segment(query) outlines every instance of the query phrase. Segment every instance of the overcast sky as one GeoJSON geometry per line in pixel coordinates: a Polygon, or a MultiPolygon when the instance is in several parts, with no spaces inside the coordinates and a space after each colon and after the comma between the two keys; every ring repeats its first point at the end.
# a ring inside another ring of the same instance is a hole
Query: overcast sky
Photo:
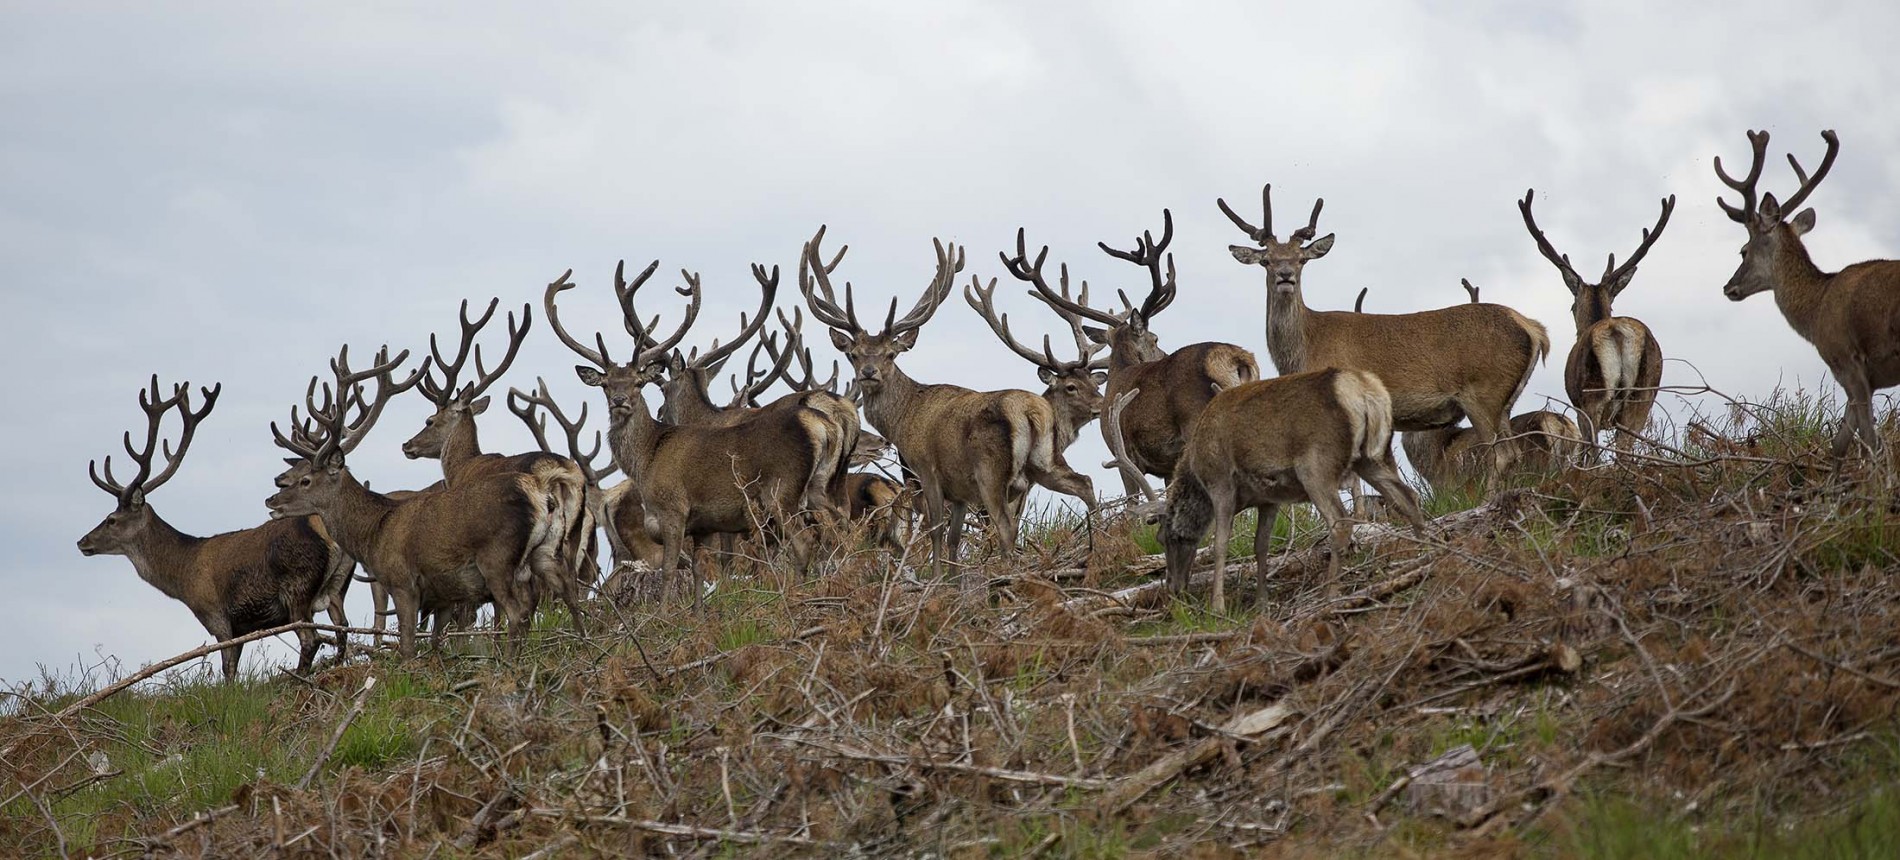
{"type": "MultiPolygon", "coordinates": [[[[1774,132],[1765,188],[1788,194],[1787,150],[1816,165],[1822,128],[1838,129],[1843,154],[1812,202],[1821,217],[1808,245],[1824,269],[1896,252],[1900,73],[1891,54],[1900,8],[1888,3],[1522,4],[1005,3],[413,5],[9,3],[0,14],[0,355],[7,367],[0,453],[14,490],[0,497],[1,677],[15,682],[115,655],[128,670],[206,641],[187,609],[141,582],[123,557],[81,558],[73,543],[113,507],[83,471],[140,420],[134,397],[147,375],[226,387],[179,474],[151,500],[174,526],[201,535],[257,525],[280,459],[268,433],[339,344],[424,348],[430,331],[451,333],[460,298],[537,304],[535,330],[507,382],[528,387],[539,373],[570,403],[589,398],[537,307],[543,285],[571,266],[580,287],[564,305],[571,327],[621,336],[608,289],[615,260],[703,272],[707,306],[691,343],[726,337],[756,300],[750,262],[785,267],[781,307],[794,302],[797,249],[821,222],[852,249],[839,275],[857,284],[861,305],[910,304],[931,276],[933,235],[968,245],[971,273],[1006,278],[995,256],[1022,226],[1104,295],[1147,286],[1138,269],[1100,254],[1096,240],[1122,245],[1173,208],[1181,297],[1156,325],[1165,347],[1222,339],[1264,353],[1262,273],[1234,262],[1225,248],[1241,237],[1213,205],[1221,195],[1252,215],[1261,182],[1274,182],[1283,236],[1320,195],[1336,248],[1305,272],[1309,304],[1340,309],[1369,286],[1368,311],[1402,312],[1464,301],[1460,277],[1548,325],[1556,348],[1519,408],[1562,397],[1561,362],[1573,338],[1566,290],[1525,233],[1513,201],[1535,186],[1540,226],[1593,277],[1606,253],[1628,254],[1668,193],[1681,198],[1671,223],[1616,308],[1651,325],[1669,358],[1691,360],[1719,389],[1760,397],[1780,382],[1831,386],[1819,361],[1763,296],[1737,306],[1720,297],[1744,234],[1716,208],[1711,156],[1746,162],[1748,128],[1774,132]]],[[[1032,367],[1002,348],[959,296],[943,308],[902,366],[922,380],[1039,390],[1032,367]]],[[[396,449],[426,413],[412,394],[391,406],[351,465],[378,488],[420,486],[440,476],[435,461],[404,461],[396,449]]],[[[1013,283],[998,298],[1025,340],[1056,322],[1013,283]]],[[[1118,489],[1093,426],[1069,456],[1105,489],[1118,489]]],[[[482,424],[487,449],[517,451],[532,443],[499,407],[482,424]]],[[[1672,361],[1664,384],[1692,384],[1695,374],[1672,361]]],[[[368,620],[366,589],[352,595],[353,621],[368,620]]]]}

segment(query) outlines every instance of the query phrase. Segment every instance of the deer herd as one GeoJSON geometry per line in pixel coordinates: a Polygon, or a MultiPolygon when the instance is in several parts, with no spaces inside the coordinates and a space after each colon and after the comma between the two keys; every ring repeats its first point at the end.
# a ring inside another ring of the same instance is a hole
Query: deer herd
{"type": "MultiPolygon", "coordinates": [[[[146,496],[174,475],[221,391],[176,384],[167,398],[155,375],[138,397],[148,423],[143,445],[124,435],[135,473],[121,484],[107,461],[88,472],[117,508],[78,543],[82,554],[125,554],[143,579],[185,604],[218,640],[327,614],[344,627],[343,594],[353,578],[371,583],[379,615],[394,614],[401,654],[412,657],[423,624],[435,640],[491,603],[511,645],[521,639],[541,599],[560,599],[580,631],[584,590],[600,579],[598,533],[606,533],[615,578],[651,574],[660,601],[683,566],[695,609],[703,598],[700,546],[773,548],[809,572],[822,535],[899,551],[909,544],[913,506],[936,575],[962,566],[961,536],[972,508],[981,513],[1000,556],[1014,553],[1025,501],[1032,485],[1080,500],[1092,541],[1099,507],[1093,482],[1063,459],[1085,424],[1097,419],[1128,494],[1159,500],[1147,476],[1168,482],[1158,526],[1170,589],[1184,589],[1197,546],[1213,530],[1213,610],[1225,611],[1222,575],[1235,514],[1256,508],[1255,557],[1264,559],[1281,505],[1312,503],[1330,531],[1330,582],[1349,547],[1352,519],[1339,494],[1363,478],[1413,530],[1427,527],[1418,496],[1394,464],[1393,433],[1427,486],[1487,486],[1510,469],[1546,470],[1601,460],[1603,432],[1620,458],[1644,432],[1660,386],[1662,350],[1650,327],[1611,308],[1669,222],[1674,196],[1621,265],[1613,254],[1598,282],[1588,283],[1535,223],[1531,191],[1517,205],[1531,239],[1571,292],[1576,335],[1563,374],[1575,420],[1553,411],[1511,412],[1552,343],[1543,325],[1504,305],[1471,300],[1403,315],[1312,309],[1304,299],[1303,270],[1333,249],[1334,235],[1317,235],[1324,200],[1282,241],[1267,185],[1258,227],[1220,200],[1218,206],[1248,240],[1229,249],[1236,260],[1265,270],[1265,351],[1278,375],[1267,379],[1248,347],[1212,341],[1163,350],[1154,325],[1178,297],[1171,212],[1124,251],[1103,243],[1100,250],[1145,271],[1148,290],[1138,303],[1119,291],[1120,308],[1093,305],[1085,281],[1072,289],[1066,263],[1049,272],[1047,246],[1032,254],[1022,230],[999,263],[1068,329],[1020,341],[994,302],[998,279],[971,278],[962,296],[1009,350],[1036,366],[1044,391],[980,391],[914,377],[905,357],[966,270],[964,248],[937,241],[934,275],[907,313],[895,297],[875,331],[859,317],[852,285],[833,286],[847,249],[826,255],[823,226],[805,243],[796,268],[802,307],[774,313],[781,270],[753,264],[760,302],[726,341],[681,351],[703,304],[701,277],[683,269],[678,323],[663,336],[649,284],[660,264],[612,281],[627,345],[610,352],[606,333],[570,332],[557,311],[573,270],[546,286],[541,309],[553,333],[581,360],[574,372],[606,398],[606,462],[598,428],[590,451],[581,445],[589,406],[564,411],[543,382],[505,395],[542,450],[514,455],[483,453],[476,427],[532,326],[533,306],[508,314],[505,353],[491,370],[476,343],[501,301],[473,320],[462,302],[458,349],[446,356],[433,336],[418,368],[403,372],[410,352],[381,350],[359,371],[343,347],[272,436],[290,454],[260,527],[204,538],[182,534],[159,517],[146,496]],[[353,475],[347,462],[392,399],[413,387],[434,410],[401,452],[441,461],[443,479],[421,490],[379,493],[353,475]],[[802,328],[807,309],[849,365],[850,379],[817,380],[802,328]],[[715,403],[710,384],[746,344],[753,344],[730,402],[715,403]],[[183,424],[155,475],[164,418],[175,410],[183,424]],[[894,447],[901,478],[856,469],[894,447]],[[759,396],[782,380],[792,392],[760,405],[759,396]]],[[[1825,131],[1826,154],[1812,177],[1789,155],[1800,186],[1784,203],[1757,191],[1769,134],[1751,131],[1752,166],[1738,181],[1715,160],[1716,173],[1742,200],[1718,204],[1748,232],[1740,266],[1723,289],[1732,301],[1770,290],[1792,329],[1814,345],[1848,397],[1833,456],[1877,446],[1871,402],[1874,391],[1900,384],[1900,261],[1871,261],[1824,273],[1802,247],[1816,212],[1798,209],[1835,162],[1839,139],[1825,131]]],[[[310,668],[321,637],[302,629],[299,671],[310,668]]],[[[239,648],[222,651],[225,677],[236,674],[239,648]]]]}

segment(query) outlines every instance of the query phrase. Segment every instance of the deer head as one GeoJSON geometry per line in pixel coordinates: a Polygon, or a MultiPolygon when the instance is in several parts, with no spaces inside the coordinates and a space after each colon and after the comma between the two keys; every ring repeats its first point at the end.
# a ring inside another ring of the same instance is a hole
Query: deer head
{"type": "Polygon", "coordinates": [[[148,419],[147,438],[142,448],[134,448],[130,431],[124,434],[123,443],[126,452],[138,468],[131,480],[121,484],[113,477],[109,456],[104,459],[102,478],[97,461],[88,461],[89,476],[96,486],[115,497],[116,509],[78,541],[78,549],[84,555],[110,554],[129,555],[139,538],[151,527],[155,515],[145,501],[146,493],[159,487],[173,475],[184,458],[197,426],[213,407],[221,391],[221,385],[201,390],[204,401],[202,408],[195,411],[189,406],[189,382],[176,384],[171,398],[161,398],[158,380],[154,373],[147,390],[140,390],[139,402],[148,419]],[[176,407],[183,422],[176,449],[168,442],[164,443],[165,466],[156,476],[152,474],[153,459],[158,447],[162,422],[167,412],[176,407]]]}
{"type": "Polygon", "coordinates": [[[843,246],[827,265],[819,250],[826,228],[822,226],[804,247],[800,273],[800,288],[816,319],[830,327],[833,345],[843,353],[854,370],[855,385],[868,397],[875,397],[894,373],[896,357],[914,347],[920,329],[933,315],[951,289],[955,275],[964,268],[964,256],[960,247],[934,239],[937,261],[937,273],[911,311],[901,319],[896,316],[898,301],[893,297],[882,331],[871,335],[856,319],[851,283],[846,282],[844,308],[839,307],[829,277],[839,265],[848,246],[843,246]]]}
{"type": "MultiPolygon", "coordinates": [[[[1054,355],[1051,336],[1045,334],[1040,353],[1015,340],[1009,329],[1007,313],[999,314],[994,307],[994,297],[997,281],[993,277],[986,288],[975,276],[964,292],[966,302],[981,315],[999,339],[1014,352],[1037,366],[1039,378],[1047,387],[1043,395],[1059,412],[1085,421],[1099,415],[1102,407],[1101,387],[1107,383],[1107,375],[1095,357],[1103,343],[1087,336],[1078,315],[1064,314],[1075,344],[1077,359],[1064,361],[1054,355]]],[[[1086,303],[1086,284],[1082,301],[1086,303]]]]}
{"type": "Polygon", "coordinates": [[[1165,252],[1172,240],[1171,211],[1164,209],[1164,235],[1158,243],[1148,231],[1137,237],[1134,251],[1122,251],[1098,242],[1103,252],[1143,267],[1149,272],[1151,289],[1139,307],[1130,301],[1125,291],[1116,291],[1125,309],[1118,314],[1089,307],[1087,282],[1082,282],[1078,291],[1071,296],[1066,265],[1058,267],[1058,289],[1051,289],[1041,271],[1049,249],[1044,245],[1033,262],[1028,259],[1024,231],[1019,227],[1015,257],[1000,254],[1007,269],[1016,278],[1032,285],[1031,295],[1049,306],[1091,340],[1108,345],[1115,360],[1129,365],[1156,361],[1166,356],[1151,328],[1152,318],[1170,305],[1177,294],[1176,273],[1173,257],[1165,252]],[[1084,325],[1083,320],[1099,323],[1101,327],[1084,325]],[[1164,254],[1166,267],[1165,279],[1162,272],[1164,254]]]}
{"type": "MultiPolygon", "coordinates": [[[[1527,190],[1527,195],[1517,203],[1523,219],[1541,254],[1557,268],[1573,298],[1572,310],[1577,332],[1581,332],[1596,322],[1612,317],[1612,302],[1630,283],[1637,271],[1637,266],[1666,227],[1675,203],[1674,194],[1662,200],[1660,217],[1653,229],[1644,229],[1640,245],[1621,266],[1617,265],[1615,255],[1610,253],[1604,274],[1594,283],[1585,282],[1572,266],[1567,255],[1560,255],[1535,222],[1532,212],[1534,190],[1527,190]]],[[[1476,289],[1466,281],[1466,288],[1476,301],[1476,289]]]]}
{"type": "Polygon", "coordinates": [[[630,283],[624,279],[624,259],[615,268],[615,292],[622,311],[624,327],[636,342],[630,361],[619,363],[610,358],[602,335],[596,331],[594,348],[588,347],[567,333],[559,321],[555,301],[558,294],[575,286],[570,280],[572,269],[568,270],[555,282],[549,284],[544,296],[544,309],[558,338],[577,354],[591,362],[592,366],[575,365],[576,374],[584,384],[601,388],[607,398],[611,417],[623,415],[640,406],[639,390],[660,378],[666,368],[666,358],[691,327],[700,309],[701,295],[698,277],[682,270],[689,286],[675,290],[690,301],[681,324],[673,334],[661,341],[654,341],[649,334],[658,326],[658,316],[642,325],[633,305],[635,294],[657,269],[659,261],[655,260],[630,283]]]}
{"type": "Polygon", "coordinates": [[[346,344],[330,363],[334,382],[321,382],[322,401],[315,398],[321,380],[313,377],[304,397],[310,420],[302,420],[293,405],[290,418],[291,434],[287,436],[273,421],[270,428],[277,445],[298,456],[285,459],[291,467],[275,479],[276,492],[265,501],[274,518],[315,514],[335,503],[348,475],[344,457],[362,441],[390,399],[416,385],[422,376],[420,368],[398,384],[391,374],[409,357],[407,349],[390,359],[386,345],[375,355],[372,366],[361,371],[350,370],[346,344]],[[375,378],[377,386],[374,398],[367,397],[362,383],[375,378]]]}
{"type": "Polygon", "coordinates": [[[524,304],[519,327],[512,311],[507,318],[508,345],[501,363],[491,371],[484,366],[480,346],[473,344],[475,337],[492,318],[501,300],[494,298],[478,321],[469,319],[467,299],[462,301],[459,312],[461,331],[459,346],[453,360],[443,357],[435,334],[430,335],[431,356],[423,362],[417,388],[437,407],[420,431],[402,445],[402,453],[409,458],[441,458],[449,440],[470,431],[474,416],[482,414],[491,403],[485,393],[511,365],[527,335],[531,322],[531,306],[524,304]],[[472,344],[477,380],[457,388],[458,378],[471,353],[472,344]],[[442,371],[438,382],[432,368],[442,371]]]}
{"type": "MultiPolygon", "coordinates": [[[[664,400],[660,416],[661,420],[672,422],[679,420],[674,405],[687,397],[707,399],[710,380],[719,373],[728,359],[743,345],[757,334],[765,324],[779,285],[780,271],[776,265],[768,272],[762,265],[754,263],[751,270],[761,289],[762,297],[756,316],[749,319],[745,313],[740,314],[740,333],[723,346],[717,341],[702,355],[696,346],[685,356],[675,349],[667,358],[668,377],[661,385],[664,400]]],[[[696,275],[690,281],[694,290],[699,288],[696,275]]]]}
{"type": "Polygon", "coordinates": [[[1334,234],[1316,238],[1317,220],[1323,206],[1323,198],[1317,198],[1307,225],[1293,232],[1285,242],[1279,241],[1273,232],[1270,193],[1272,185],[1266,184],[1262,193],[1263,215],[1262,225],[1256,229],[1239,216],[1221,199],[1216,199],[1221,211],[1257,244],[1257,248],[1238,245],[1229,246],[1236,260],[1244,264],[1258,264],[1267,270],[1269,287],[1277,293],[1296,295],[1300,293],[1301,279],[1304,263],[1324,256],[1334,244],[1334,234]]]}
{"type": "Polygon", "coordinates": [[[1800,211],[1789,220],[1783,221],[1783,214],[1796,211],[1830,170],[1839,150],[1838,137],[1832,129],[1820,132],[1827,146],[1820,168],[1810,177],[1791,153],[1786,156],[1800,183],[1797,192],[1784,203],[1778,202],[1773,193],[1763,194],[1757,207],[1757,185],[1764,165],[1769,134],[1766,130],[1747,132],[1752,148],[1751,168],[1742,180],[1733,179],[1724,171],[1719,155],[1714,160],[1715,170],[1723,183],[1742,195],[1741,205],[1737,207],[1718,197],[1717,201],[1729,218],[1745,226],[1749,237],[1741,250],[1742,261],[1724,288],[1724,294],[1733,301],[1739,301],[1753,294],[1772,289],[1776,281],[1776,261],[1783,252],[1801,249],[1800,237],[1814,228],[1816,221],[1815,209],[1810,208],[1800,211]]]}

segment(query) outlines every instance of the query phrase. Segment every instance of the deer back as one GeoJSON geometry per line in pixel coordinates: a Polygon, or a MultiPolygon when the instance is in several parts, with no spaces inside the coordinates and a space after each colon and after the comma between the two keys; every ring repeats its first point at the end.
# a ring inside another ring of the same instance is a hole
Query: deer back
{"type": "Polygon", "coordinates": [[[1486,303],[1467,303],[1416,313],[1395,315],[1318,311],[1308,312],[1305,358],[1309,367],[1336,367],[1367,371],[1379,377],[1390,394],[1399,430],[1423,429],[1455,422],[1461,415],[1447,394],[1467,388],[1496,388],[1514,401],[1537,364],[1547,355],[1551,344],[1545,326],[1506,306],[1486,303]]]}
{"type": "Polygon", "coordinates": [[[1197,419],[1218,392],[1259,378],[1258,362],[1248,350],[1231,344],[1208,342],[1186,346],[1157,360],[1111,371],[1104,399],[1112,403],[1122,392],[1140,390],[1121,415],[1121,429],[1131,460],[1144,472],[1166,478],[1173,476],[1176,462],[1197,419]]]}

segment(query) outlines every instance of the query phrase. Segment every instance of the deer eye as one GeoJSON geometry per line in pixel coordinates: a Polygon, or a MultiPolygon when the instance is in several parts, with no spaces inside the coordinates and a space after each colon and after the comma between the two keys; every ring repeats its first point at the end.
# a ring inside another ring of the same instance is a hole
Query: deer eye
{"type": "Polygon", "coordinates": [[[308,486],[311,484],[312,480],[310,476],[305,476],[300,479],[299,484],[303,486],[308,486]]]}

